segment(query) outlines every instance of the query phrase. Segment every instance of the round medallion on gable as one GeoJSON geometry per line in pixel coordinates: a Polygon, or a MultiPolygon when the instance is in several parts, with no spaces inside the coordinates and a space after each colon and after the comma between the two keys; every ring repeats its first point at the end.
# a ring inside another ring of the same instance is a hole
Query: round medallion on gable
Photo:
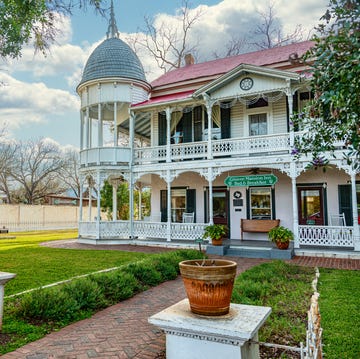
{"type": "Polygon", "coordinates": [[[240,87],[241,89],[246,91],[251,89],[253,85],[253,79],[249,77],[247,77],[243,78],[240,82],[240,87]]]}

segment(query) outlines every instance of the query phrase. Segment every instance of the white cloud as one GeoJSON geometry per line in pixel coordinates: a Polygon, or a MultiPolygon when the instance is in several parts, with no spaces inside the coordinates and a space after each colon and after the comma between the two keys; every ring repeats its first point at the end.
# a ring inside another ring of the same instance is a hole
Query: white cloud
{"type": "MultiPolygon", "coordinates": [[[[318,23],[320,17],[326,10],[327,0],[319,0],[315,2],[312,0],[303,0],[300,2],[290,2],[287,0],[278,0],[270,2],[269,0],[260,0],[256,1],[250,0],[224,0],[213,6],[201,5],[191,11],[192,15],[201,9],[202,15],[194,25],[191,33],[190,44],[193,45],[198,44],[198,51],[194,54],[198,61],[203,61],[213,58],[214,52],[220,53],[224,50],[224,46],[232,37],[239,38],[244,38],[253,42],[255,25],[258,24],[261,19],[259,12],[267,12],[271,3],[274,5],[275,15],[279,20],[283,27],[283,34],[292,33],[297,25],[301,25],[304,30],[305,40],[308,34],[318,23]]],[[[164,22],[180,29],[180,23],[175,15],[161,13],[155,16],[154,24],[158,29],[164,22]]],[[[139,56],[145,68],[153,69],[149,71],[152,79],[154,78],[153,74],[159,74],[158,71],[154,71],[154,64],[149,57],[140,53],[139,56]]],[[[255,49],[247,47],[244,52],[255,49]]]]}
{"type": "Polygon", "coordinates": [[[78,98],[63,90],[49,88],[43,83],[27,83],[19,81],[6,74],[0,73],[0,80],[8,85],[0,87],[0,117],[1,121],[6,123],[10,130],[18,128],[24,124],[35,123],[44,123],[48,121],[54,116],[61,115],[69,111],[78,111],[80,105],[78,98]]]}

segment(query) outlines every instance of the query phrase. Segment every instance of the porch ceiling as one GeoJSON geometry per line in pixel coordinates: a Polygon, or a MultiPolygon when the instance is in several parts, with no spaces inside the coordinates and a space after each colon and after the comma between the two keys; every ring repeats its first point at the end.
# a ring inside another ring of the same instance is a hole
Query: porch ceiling
{"type": "MultiPolygon", "coordinates": [[[[135,123],[135,135],[144,137],[148,139],[150,139],[151,133],[151,113],[149,112],[141,112],[136,114],[135,123]]],[[[120,124],[120,128],[129,131],[129,118],[128,118],[120,124]]]]}

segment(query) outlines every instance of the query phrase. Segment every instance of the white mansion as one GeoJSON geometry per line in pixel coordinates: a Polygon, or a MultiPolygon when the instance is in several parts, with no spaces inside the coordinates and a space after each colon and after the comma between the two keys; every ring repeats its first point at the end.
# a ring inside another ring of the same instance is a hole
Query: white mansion
{"type": "Polygon", "coordinates": [[[168,72],[151,83],[146,81],[142,65],[134,52],[119,38],[112,10],[108,36],[94,51],[88,59],[77,91],[81,99],[81,177],[83,186],[94,186],[99,192],[105,180],[113,185],[113,217],[111,221],[101,219],[100,199],[97,200],[97,213],[91,213],[91,203],[88,218],[80,218],[79,241],[89,243],[118,243],[136,240],[178,242],[193,242],[202,236],[204,226],[210,223],[228,224],[230,243],[267,240],[267,234],[253,232],[241,227],[241,221],[280,219],[280,225],[291,228],[295,234],[295,252],[305,248],[348,250],[356,252],[360,250],[359,228],[360,176],[343,160],[341,143],[335,159],[329,156],[330,168],[325,172],[307,168],[310,159],[304,157],[296,161],[291,153],[295,137],[302,134],[294,131],[290,118],[295,111],[301,111],[311,97],[309,85],[310,71],[299,59],[312,45],[310,41],[195,64],[191,54],[187,55],[183,67],[168,72]],[[117,220],[116,190],[121,181],[128,181],[130,189],[130,221],[117,220]],[[151,217],[134,216],[134,197],[133,188],[151,186],[151,217]],[[110,123],[114,129],[112,144],[104,141],[104,127],[110,123]]]}

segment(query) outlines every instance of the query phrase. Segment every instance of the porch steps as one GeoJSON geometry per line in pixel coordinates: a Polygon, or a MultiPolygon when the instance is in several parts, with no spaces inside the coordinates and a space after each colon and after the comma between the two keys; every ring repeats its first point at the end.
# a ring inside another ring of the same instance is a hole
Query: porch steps
{"type": "Polygon", "coordinates": [[[226,252],[225,256],[235,256],[249,258],[253,258],[276,259],[281,259],[285,260],[290,259],[294,256],[294,251],[292,247],[286,250],[280,250],[275,248],[259,247],[252,247],[240,246],[238,247],[232,247],[226,252]]]}
{"type": "Polygon", "coordinates": [[[244,241],[226,241],[223,246],[219,246],[207,245],[206,253],[211,254],[227,256],[231,256],[249,258],[279,259],[285,259],[283,260],[291,259],[294,255],[294,250],[293,246],[286,250],[281,250],[274,248],[272,244],[268,242],[256,241],[258,242],[244,241]]]}

